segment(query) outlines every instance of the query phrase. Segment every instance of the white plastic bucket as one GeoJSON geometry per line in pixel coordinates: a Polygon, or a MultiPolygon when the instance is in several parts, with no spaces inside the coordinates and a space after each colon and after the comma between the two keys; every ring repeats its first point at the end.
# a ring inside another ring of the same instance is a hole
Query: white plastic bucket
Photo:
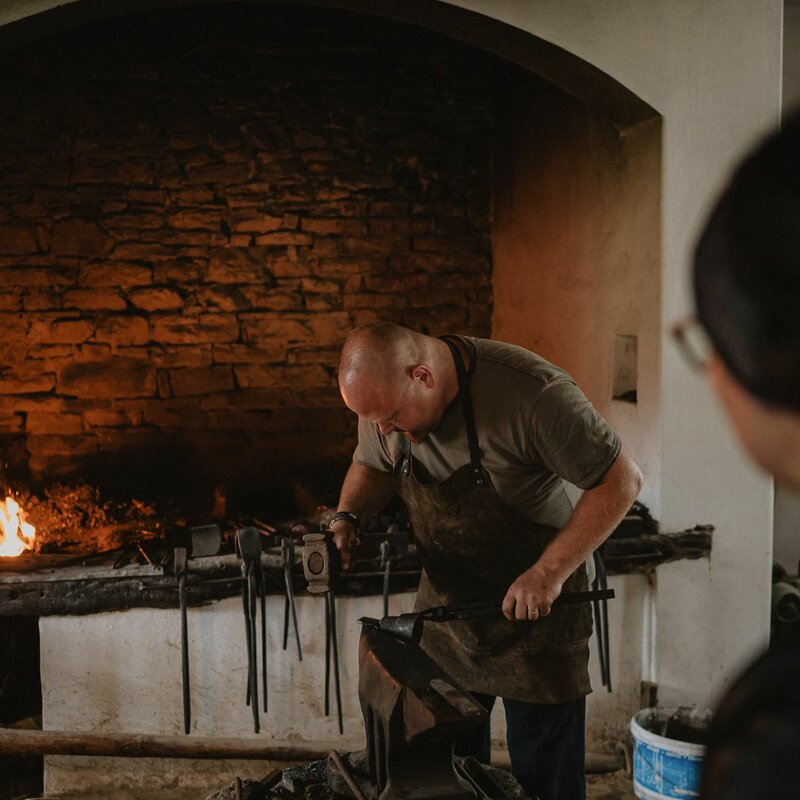
{"type": "Polygon", "coordinates": [[[634,792],[639,800],[688,800],[699,796],[699,783],[705,749],[704,745],[666,737],[656,732],[665,730],[668,723],[676,723],[695,734],[690,738],[702,738],[711,716],[710,712],[687,708],[648,708],[640,711],[631,720],[630,727],[633,738],[633,764],[634,792]]]}

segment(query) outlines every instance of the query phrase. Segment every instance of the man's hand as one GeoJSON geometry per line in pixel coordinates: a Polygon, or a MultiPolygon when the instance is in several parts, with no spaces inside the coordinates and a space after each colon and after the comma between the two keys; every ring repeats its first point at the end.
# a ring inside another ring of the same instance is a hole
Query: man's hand
{"type": "Polygon", "coordinates": [[[502,604],[502,611],[507,620],[536,620],[549,614],[553,603],[560,594],[565,579],[560,577],[556,573],[548,571],[541,563],[537,562],[514,581],[508,590],[502,604]]]}
{"type": "MultiPolygon", "coordinates": [[[[394,493],[393,477],[391,472],[385,472],[357,463],[352,463],[345,477],[337,510],[353,513],[364,523],[368,522],[386,503],[394,493]]],[[[329,528],[333,533],[333,540],[341,555],[342,569],[348,569],[351,561],[351,549],[358,539],[356,530],[345,518],[334,522],[329,528]]]]}
{"type": "Polygon", "coordinates": [[[352,546],[357,543],[358,537],[356,530],[347,520],[340,519],[333,523],[329,528],[333,533],[333,540],[340,553],[342,570],[347,570],[350,566],[352,546]]]}

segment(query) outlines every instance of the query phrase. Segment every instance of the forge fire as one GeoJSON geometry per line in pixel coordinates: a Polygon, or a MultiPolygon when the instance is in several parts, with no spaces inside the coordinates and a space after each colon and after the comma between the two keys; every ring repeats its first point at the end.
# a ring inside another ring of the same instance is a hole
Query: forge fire
{"type": "Polygon", "coordinates": [[[3,528],[0,532],[0,557],[15,557],[33,548],[36,531],[35,527],[26,521],[24,512],[20,507],[19,503],[8,495],[4,501],[0,501],[0,524],[3,528]]]}

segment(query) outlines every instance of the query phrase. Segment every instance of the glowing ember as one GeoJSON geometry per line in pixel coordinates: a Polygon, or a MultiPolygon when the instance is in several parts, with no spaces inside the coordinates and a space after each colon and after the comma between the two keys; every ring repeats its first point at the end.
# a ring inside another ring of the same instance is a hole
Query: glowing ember
{"type": "Polygon", "coordinates": [[[35,527],[24,521],[25,515],[18,503],[12,498],[7,496],[5,502],[0,501],[0,525],[2,529],[0,533],[0,556],[7,557],[17,557],[26,549],[32,549],[35,532],[35,527]]]}

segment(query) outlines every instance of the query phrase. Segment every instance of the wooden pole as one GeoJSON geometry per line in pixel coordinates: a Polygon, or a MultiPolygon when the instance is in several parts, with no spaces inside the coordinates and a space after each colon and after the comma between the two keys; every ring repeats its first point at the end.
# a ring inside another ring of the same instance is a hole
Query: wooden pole
{"type": "Polygon", "coordinates": [[[138,734],[102,734],[47,730],[24,730],[0,728],[0,755],[57,755],[215,759],[253,759],[269,761],[314,761],[326,757],[328,751],[294,746],[273,745],[257,739],[242,739],[211,737],[196,737],[162,736],[138,734]]]}

